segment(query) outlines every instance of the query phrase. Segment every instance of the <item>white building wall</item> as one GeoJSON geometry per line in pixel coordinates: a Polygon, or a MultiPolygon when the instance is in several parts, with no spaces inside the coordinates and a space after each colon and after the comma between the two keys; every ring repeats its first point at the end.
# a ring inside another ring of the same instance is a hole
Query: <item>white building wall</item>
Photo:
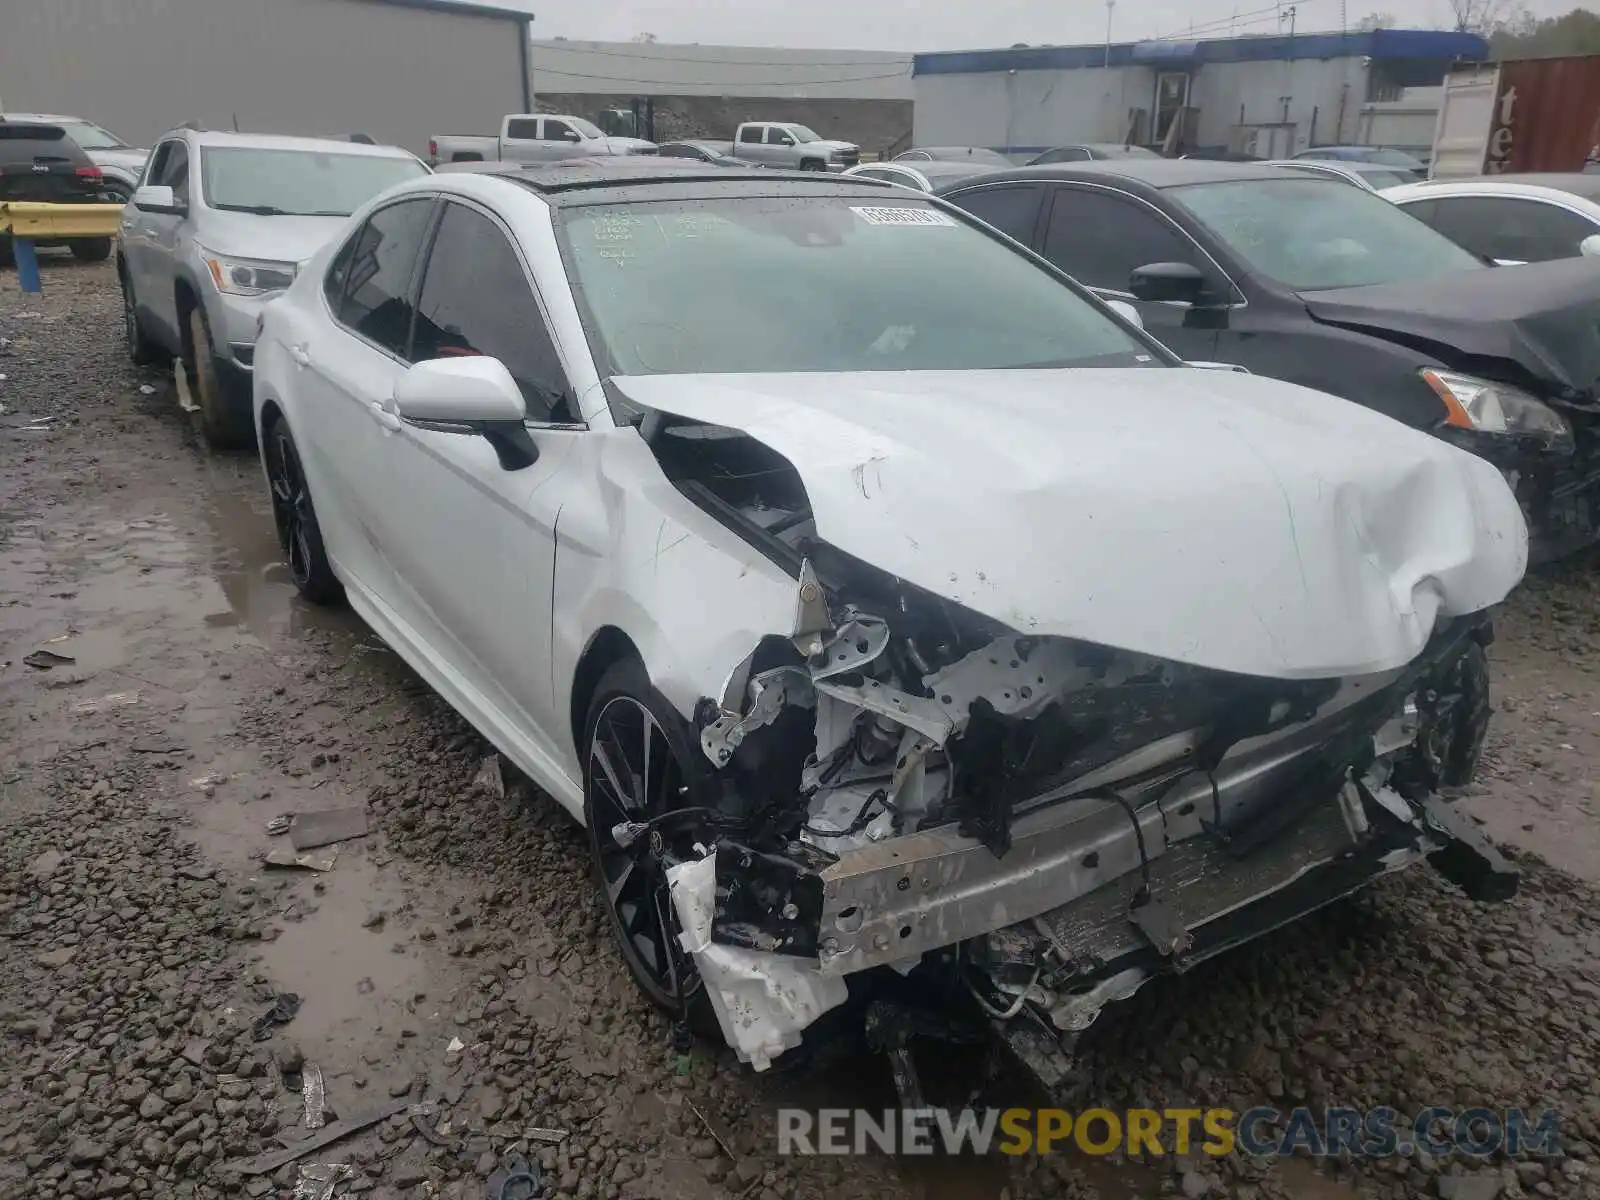
{"type": "Polygon", "coordinates": [[[1120,142],[1129,106],[1149,106],[1154,75],[1145,67],[1035,71],[1009,71],[917,76],[915,82],[914,145],[975,145],[1022,154],[1074,142],[1120,142]]]}
{"type": "Polygon", "coordinates": [[[1321,145],[1340,142],[1354,133],[1357,112],[1365,96],[1366,69],[1358,57],[1320,60],[1273,61],[1205,64],[1195,73],[1189,103],[1200,108],[1200,124],[1196,142],[1203,145],[1225,145],[1242,120],[1245,126],[1287,122],[1294,126],[1292,152],[1307,148],[1314,140],[1321,145]]]}
{"type": "MultiPolygon", "coordinates": [[[[976,145],[1022,153],[1074,142],[1122,142],[1131,108],[1153,109],[1157,68],[1141,66],[932,74],[915,76],[914,142],[923,145],[976,145]]],[[[1304,149],[1315,140],[1322,144],[1353,138],[1366,85],[1366,68],[1360,58],[1203,64],[1193,72],[1189,104],[1201,109],[1197,145],[1229,145],[1243,109],[1245,125],[1284,122],[1287,97],[1287,121],[1293,125],[1292,150],[1304,149]]]]}
{"type": "Polygon", "coordinates": [[[621,42],[599,42],[536,38],[530,46],[535,92],[564,95],[707,96],[770,97],[790,99],[912,99],[912,56],[904,53],[621,42]]]}

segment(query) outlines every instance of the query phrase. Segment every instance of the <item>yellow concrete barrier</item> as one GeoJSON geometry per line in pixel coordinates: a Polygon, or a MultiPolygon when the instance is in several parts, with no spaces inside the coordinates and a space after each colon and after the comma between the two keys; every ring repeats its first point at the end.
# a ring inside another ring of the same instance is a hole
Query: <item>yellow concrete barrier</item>
{"type": "Polygon", "coordinates": [[[119,233],[122,209],[120,204],[61,204],[13,202],[0,204],[0,233],[8,233],[15,237],[41,239],[109,237],[119,233]]]}

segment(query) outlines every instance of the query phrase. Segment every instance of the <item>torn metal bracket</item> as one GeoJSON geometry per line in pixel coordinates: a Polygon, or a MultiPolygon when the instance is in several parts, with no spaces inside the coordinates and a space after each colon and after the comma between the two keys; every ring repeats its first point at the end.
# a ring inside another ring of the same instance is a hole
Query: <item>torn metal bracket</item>
{"type": "Polygon", "coordinates": [[[877,617],[861,614],[840,626],[836,634],[816,657],[810,669],[813,680],[823,680],[861,670],[882,655],[888,644],[890,633],[887,623],[877,617]]]}
{"type": "Polygon", "coordinates": [[[784,666],[755,675],[749,682],[750,703],[744,715],[725,712],[701,730],[701,746],[708,758],[719,767],[726,764],[751,730],[771,724],[787,706],[815,707],[816,701],[810,675],[800,667],[784,666]]]}
{"type": "Polygon", "coordinates": [[[820,680],[813,683],[817,691],[854,706],[882,715],[923,735],[941,747],[952,734],[954,726],[950,718],[936,702],[914,696],[869,678],[858,684],[843,684],[830,680],[820,680]]]}
{"type": "Polygon", "coordinates": [[[809,558],[802,561],[799,571],[795,620],[791,636],[796,647],[809,658],[819,653],[824,644],[824,635],[832,630],[833,624],[828,608],[826,594],[811,562],[809,558]]]}
{"type": "Polygon", "coordinates": [[[972,703],[980,697],[988,701],[999,716],[1025,717],[1038,712],[1064,694],[1095,682],[1117,682],[1097,678],[1095,672],[1079,663],[1077,646],[1064,639],[1005,635],[922,679],[956,732],[965,728],[972,703]]]}

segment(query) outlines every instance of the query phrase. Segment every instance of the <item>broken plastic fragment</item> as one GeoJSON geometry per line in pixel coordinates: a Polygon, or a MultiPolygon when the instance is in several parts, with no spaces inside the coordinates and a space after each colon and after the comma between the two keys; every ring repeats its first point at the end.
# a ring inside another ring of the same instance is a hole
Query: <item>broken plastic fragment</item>
{"type": "Polygon", "coordinates": [[[668,868],[670,893],[683,931],[679,943],[693,958],[726,1040],[741,1059],[758,1071],[767,1070],[773,1059],[800,1044],[802,1032],[824,1013],[846,1001],[848,993],[843,978],[825,976],[807,960],[712,943],[710,933],[715,904],[715,854],[668,868]]]}

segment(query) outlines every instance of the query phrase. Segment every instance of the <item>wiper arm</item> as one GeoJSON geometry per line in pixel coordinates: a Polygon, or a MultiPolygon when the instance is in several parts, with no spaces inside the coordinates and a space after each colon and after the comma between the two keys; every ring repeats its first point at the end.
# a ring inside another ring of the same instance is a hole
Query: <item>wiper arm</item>
{"type": "Polygon", "coordinates": [[[296,215],[280,208],[268,205],[238,205],[218,203],[212,206],[220,210],[235,212],[241,212],[256,215],[279,216],[296,215]]]}

